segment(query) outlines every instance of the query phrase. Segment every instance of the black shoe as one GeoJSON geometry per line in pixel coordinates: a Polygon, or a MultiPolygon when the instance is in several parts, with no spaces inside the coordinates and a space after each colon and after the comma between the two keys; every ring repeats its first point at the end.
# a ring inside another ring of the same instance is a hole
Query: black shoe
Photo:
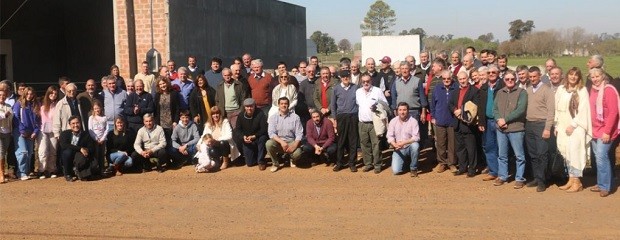
{"type": "Polygon", "coordinates": [[[338,172],[343,169],[344,169],[344,167],[340,165],[336,164],[333,169],[334,172],[338,172]]]}
{"type": "Polygon", "coordinates": [[[356,166],[353,166],[349,167],[351,172],[357,172],[358,171],[356,166]]]}
{"type": "Polygon", "coordinates": [[[74,182],[75,180],[75,178],[69,175],[65,175],[65,180],[68,182],[74,182]]]}
{"type": "Polygon", "coordinates": [[[536,190],[538,192],[543,192],[547,189],[546,188],[545,184],[538,184],[536,190]]]}
{"type": "Polygon", "coordinates": [[[531,188],[536,187],[538,186],[538,182],[537,180],[533,180],[526,184],[526,187],[531,188]]]}
{"type": "Polygon", "coordinates": [[[475,173],[467,173],[467,178],[471,178],[475,177],[475,173]]]}
{"type": "Polygon", "coordinates": [[[466,173],[465,171],[458,171],[454,173],[454,176],[460,176],[466,173]]]}
{"type": "Polygon", "coordinates": [[[74,170],[75,176],[76,176],[78,180],[82,181],[83,179],[80,174],[77,168],[75,167],[73,167],[73,172],[74,170]]]}

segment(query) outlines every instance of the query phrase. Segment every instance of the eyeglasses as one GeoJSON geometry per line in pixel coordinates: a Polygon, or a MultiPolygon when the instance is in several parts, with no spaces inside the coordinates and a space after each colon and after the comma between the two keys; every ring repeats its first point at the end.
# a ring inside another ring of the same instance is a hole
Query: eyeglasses
{"type": "Polygon", "coordinates": [[[514,81],[517,79],[513,78],[504,78],[504,81],[514,81]]]}

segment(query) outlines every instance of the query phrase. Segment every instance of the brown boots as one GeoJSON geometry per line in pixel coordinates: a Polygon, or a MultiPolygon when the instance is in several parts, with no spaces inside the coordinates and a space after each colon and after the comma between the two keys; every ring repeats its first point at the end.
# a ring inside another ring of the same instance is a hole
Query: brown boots
{"type": "Polygon", "coordinates": [[[559,187],[560,190],[564,190],[569,193],[571,193],[578,192],[583,190],[583,186],[580,180],[580,178],[576,177],[570,177],[566,185],[559,187]]]}
{"type": "Polygon", "coordinates": [[[4,160],[0,160],[0,184],[5,183],[6,181],[4,174],[5,174],[4,169],[4,160]]]}
{"type": "Polygon", "coordinates": [[[228,168],[228,166],[230,163],[230,157],[222,157],[222,163],[220,167],[220,171],[221,170],[228,168]]]}

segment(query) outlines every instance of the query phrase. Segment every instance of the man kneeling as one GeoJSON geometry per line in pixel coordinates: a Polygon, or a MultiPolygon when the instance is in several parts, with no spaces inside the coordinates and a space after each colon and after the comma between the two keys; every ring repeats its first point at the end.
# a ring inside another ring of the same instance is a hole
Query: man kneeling
{"type": "Polygon", "coordinates": [[[282,161],[282,154],[290,154],[291,167],[295,167],[295,162],[300,159],[302,152],[301,148],[299,148],[303,132],[299,116],[294,113],[289,111],[289,99],[285,97],[278,98],[278,103],[279,113],[269,117],[268,124],[268,134],[271,139],[266,142],[266,149],[270,156],[273,164],[270,170],[271,172],[275,172],[279,170],[279,166],[282,161]]]}
{"type": "Polygon", "coordinates": [[[404,102],[400,102],[397,106],[397,112],[398,116],[390,121],[388,128],[387,138],[388,142],[394,149],[392,156],[392,170],[395,175],[402,173],[405,158],[410,158],[410,167],[411,177],[418,177],[417,163],[419,154],[419,143],[420,138],[418,121],[409,114],[409,105],[404,102]]]}
{"type": "Polygon", "coordinates": [[[153,114],[148,113],[143,116],[144,126],[139,129],[134,143],[134,147],[135,151],[131,154],[132,159],[142,163],[143,171],[149,171],[152,169],[151,160],[155,162],[157,169],[160,173],[164,171],[162,164],[168,160],[168,157],[165,150],[166,145],[166,141],[163,129],[161,126],[153,124],[153,114]]]}
{"type": "Polygon", "coordinates": [[[62,132],[59,138],[59,143],[61,147],[61,158],[64,170],[65,179],[70,182],[75,181],[76,177],[81,180],[89,180],[93,174],[100,172],[99,166],[93,158],[95,144],[87,131],[82,131],[81,121],[79,116],[71,116],[68,120],[70,128],[62,132]]]}
{"type": "Polygon", "coordinates": [[[173,162],[177,163],[179,167],[183,166],[186,163],[191,163],[193,158],[197,151],[196,145],[199,140],[199,133],[196,124],[190,121],[190,114],[188,110],[182,110],[180,113],[180,123],[176,125],[171,135],[172,145],[171,157],[173,162]]]}

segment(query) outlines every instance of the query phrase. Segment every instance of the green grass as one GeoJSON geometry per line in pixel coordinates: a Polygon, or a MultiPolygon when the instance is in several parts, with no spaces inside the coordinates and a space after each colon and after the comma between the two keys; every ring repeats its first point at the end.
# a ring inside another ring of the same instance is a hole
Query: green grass
{"type": "MultiPolygon", "coordinates": [[[[555,57],[558,64],[565,72],[572,67],[579,67],[586,76],[587,74],[587,68],[586,64],[589,58],[590,57],[574,57],[564,56],[562,57],[555,57]]],[[[540,67],[544,70],[545,62],[547,58],[509,58],[508,66],[515,67],[519,65],[535,66],[535,65],[540,67]]],[[[620,56],[604,56],[605,64],[605,69],[611,76],[616,77],[620,76],[620,56]]],[[[328,55],[321,54],[317,55],[322,66],[333,65],[339,64],[339,58],[346,57],[353,58],[353,53],[332,53],[328,55]]]]}
{"type": "MultiPolygon", "coordinates": [[[[566,72],[567,70],[573,67],[579,67],[586,76],[587,74],[587,68],[586,64],[589,58],[590,57],[555,57],[556,61],[561,68],[566,72]]],[[[508,65],[515,67],[519,65],[523,65],[532,66],[534,65],[542,67],[544,69],[545,62],[547,58],[509,58],[508,65]]],[[[620,56],[604,56],[605,64],[605,69],[611,76],[616,77],[620,76],[620,56]]]]}

